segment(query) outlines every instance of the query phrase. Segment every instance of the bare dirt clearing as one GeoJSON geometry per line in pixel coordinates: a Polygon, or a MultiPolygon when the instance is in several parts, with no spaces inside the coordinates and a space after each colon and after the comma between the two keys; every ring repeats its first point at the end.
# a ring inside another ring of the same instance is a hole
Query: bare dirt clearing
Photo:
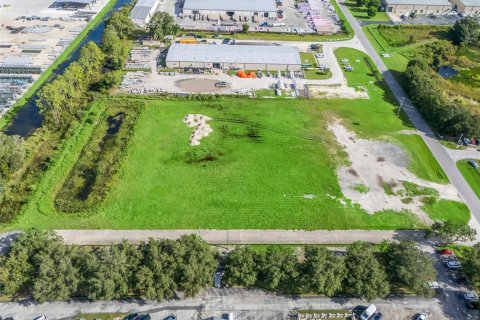
{"type": "Polygon", "coordinates": [[[217,92],[224,91],[222,87],[218,87],[215,85],[218,81],[207,79],[194,78],[194,79],[179,80],[175,82],[175,86],[181,89],[181,91],[188,92],[200,93],[217,92]]]}
{"type": "Polygon", "coordinates": [[[444,185],[427,181],[419,178],[407,169],[409,164],[409,159],[406,153],[398,146],[390,142],[369,140],[358,138],[354,133],[349,131],[337,121],[328,127],[335,135],[337,140],[347,153],[350,165],[340,168],[337,172],[339,181],[343,194],[371,214],[384,210],[411,211],[426,223],[431,223],[431,220],[422,209],[425,204],[425,196],[432,196],[447,200],[462,201],[452,184],[444,185]],[[413,193],[407,189],[407,184],[419,191],[413,193]]]}

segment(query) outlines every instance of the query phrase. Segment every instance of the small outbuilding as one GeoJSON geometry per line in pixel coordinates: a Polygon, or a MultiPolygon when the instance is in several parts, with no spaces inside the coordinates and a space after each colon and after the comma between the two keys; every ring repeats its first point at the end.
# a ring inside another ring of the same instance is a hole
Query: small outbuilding
{"type": "Polygon", "coordinates": [[[414,13],[418,15],[440,15],[448,13],[452,8],[452,4],[447,0],[383,0],[383,3],[386,9],[386,12],[394,13],[400,15],[414,13]]]}
{"type": "Polygon", "coordinates": [[[226,70],[231,69],[281,71],[301,71],[301,61],[298,49],[292,46],[243,45],[221,45],[199,44],[187,44],[173,43],[169,49],[166,60],[166,67],[171,68],[222,69],[226,70]]]}
{"type": "Polygon", "coordinates": [[[132,9],[130,13],[130,17],[133,23],[142,28],[146,26],[152,17],[155,13],[157,9],[159,4],[158,0],[139,0],[136,4],[132,9]]]}
{"type": "Polygon", "coordinates": [[[480,0],[451,0],[454,5],[456,10],[466,15],[470,15],[479,16],[480,14],[480,0]]]}

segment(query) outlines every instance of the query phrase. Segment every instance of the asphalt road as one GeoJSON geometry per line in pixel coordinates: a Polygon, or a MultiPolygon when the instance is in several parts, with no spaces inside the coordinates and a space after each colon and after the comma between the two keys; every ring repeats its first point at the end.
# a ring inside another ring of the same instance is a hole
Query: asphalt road
{"type": "Polygon", "coordinates": [[[389,70],[366,36],[357,20],[351,14],[342,1],[339,6],[349,22],[358,38],[366,51],[372,59],[396,98],[401,104],[403,109],[412,123],[419,132],[420,135],[443,169],[451,182],[456,188],[460,196],[469,208],[476,221],[473,225],[477,227],[480,220],[480,200],[476,195],[458,170],[454,161],[436,138],[434,133],[410,101],[407,95],[395,79],[393,75],[389,70]]]}
{"type": "MultiPolygon", "coordinates": [[[[44,315],[51,319],[70,319],[80,313],[150,313],[152,320],[160,320],[173,313],[181,320],[206,319],[211,315],[219,316],[223,313],[233,313],[236,320],[270,320],[287,319],[288,314],[294,310],[351,310],[359,305],[367,306],[371,303],[375,304],[380,311],[391,320],[403,320],[412,319],[413,315],[422,312],[429,314],[431,319],[439,320],[450,319],[442,314],[443,307],[437,299],[431,298],[402,298],[387,300],[377,300],[370,302],[357,299],[285,296],[262,293],[252,293],[247,290],[240,289],[235,292],[219,289],[217,294],[211,290],[206,294],[202,294],[195,298],[160,302],[132,300],[86,302],[88,301],[56,302],[46,303],[38,305],[25,301],[21,303],[0,303],[0,315],[4,317],[14,316],[14,320],[30,320],[39,315],[44,315]]],[[[449,318],[459,320],[468,320],[463,318],[449,318]]]]}

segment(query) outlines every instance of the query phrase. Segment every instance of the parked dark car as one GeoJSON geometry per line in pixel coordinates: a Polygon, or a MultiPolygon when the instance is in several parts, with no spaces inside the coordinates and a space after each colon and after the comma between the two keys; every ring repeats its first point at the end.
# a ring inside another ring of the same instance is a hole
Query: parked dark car
{"type": "Polygon", "coordinates": [[[124,320],[134,320],[139,317],[138,313],[134,313],[130,314],[125,317],[124,316],[124,320]]]}

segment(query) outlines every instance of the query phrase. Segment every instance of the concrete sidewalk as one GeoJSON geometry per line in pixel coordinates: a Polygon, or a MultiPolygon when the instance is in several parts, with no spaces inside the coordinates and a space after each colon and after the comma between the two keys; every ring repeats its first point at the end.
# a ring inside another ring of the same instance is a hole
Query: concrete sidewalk
{"type": "Polygon", "coordinates": [[[397,240],[407,239],[419,242],[423,239],[424,232],[416,230],[401,230],[397,231],[373,230],[335,230],[331,231],[325,230],[306,231],[298,230],[206,230],[185,229],[181,230],[55,230],[68,244],[87,245],[105,245],[115,243],[120,243],[124,238],[134,243],[146,241],[150,238],[165,239],[176,239],[185,234],[197,234],[210,244],[226,244],[230,245],[243,244],[348,244],[358,241],[365,241],[375,243],[379,243],[385,240],[397,240]]]}

